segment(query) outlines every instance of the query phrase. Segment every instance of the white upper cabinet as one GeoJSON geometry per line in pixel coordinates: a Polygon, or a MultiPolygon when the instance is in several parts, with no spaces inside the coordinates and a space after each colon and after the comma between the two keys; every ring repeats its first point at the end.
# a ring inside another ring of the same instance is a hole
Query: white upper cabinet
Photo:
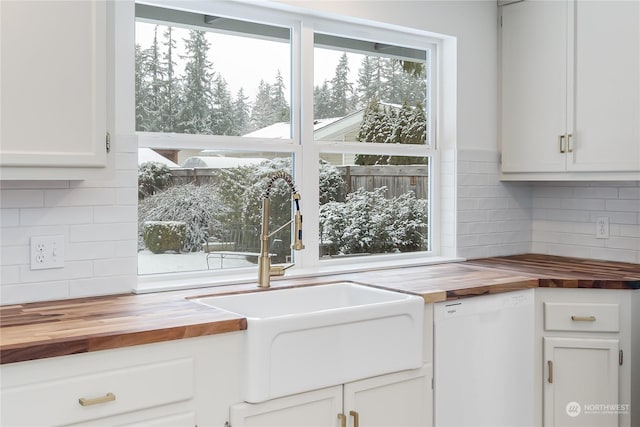
{"type": "MultiPolygon", "coordinates": [[[[72,170],[80,168],[105,168],[107,161],[106,137],[107,109],[107,2],[103,0],[67,1],[0,1],[0,22],[1,60],[0,83],[1,104],[0,125],[0,179],[45,179],[50,175],[58,180],[67,177],[59,173],[61,169],[72,170]]],[[[69,179],[75,178],[70,172],[69,179]]]]}
{"type": "Polygon", "coordinates": [[[640,179],[640,1],[523,1],[501,7],[501,135],[503,179],[640,179]]]}

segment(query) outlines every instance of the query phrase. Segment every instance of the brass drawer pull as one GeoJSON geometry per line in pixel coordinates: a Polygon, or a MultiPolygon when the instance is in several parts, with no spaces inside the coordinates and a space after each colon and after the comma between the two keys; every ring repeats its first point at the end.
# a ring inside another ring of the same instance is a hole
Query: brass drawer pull
{"type": "Polygon", "coordinates": [[[596,321],[596,317],[594,316],[578,316],[572,315],[571,318],[572,321],[580,321],[591,322],[596,321]]]}
{"type": "Polygon", "coordinates": [[[108,393],[104,396],[100,397],[91,399],[85,398],[79,398],[78,400],[80,405],[83,406],[88,406],[93,405],[100,404],[112,401],[115,401],[116,397],[113,393],[108,393]]]}
{"type": "Polygon", "coordinates": [[[340,427],[346,427],[346,424],[347,420],[345,415],[341,413],[337,414],[337,417],[340,421],[340,427]]]}
{"type": "Polygon", "coordinates": [[[550,360],[548,360],[548,383],[553,383],[553,362],[550,360]]]}
{"type": "Polygon", "coordinates": [[[564,138],[565,140],[565,135],[559,135],[558,140],[559,145],[559,149],[560,153],[564,153],[566,152],[564,138]]]}
{"type": "Polygon", "coordinates": [[[351,410],[349,414],[353,417],[354,421],[353,427],[359,427],[359,413],[356,411],[351,410]]]}

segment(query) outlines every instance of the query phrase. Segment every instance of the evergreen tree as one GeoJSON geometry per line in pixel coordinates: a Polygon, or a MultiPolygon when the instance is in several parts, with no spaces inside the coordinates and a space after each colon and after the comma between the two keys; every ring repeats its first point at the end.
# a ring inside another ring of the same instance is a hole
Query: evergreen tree
{"type": "Polygon", "coordinates": [[[211,119],[211,133],[215,135],[233,135],[235,130],[234,127],[234,119],[231,96],[228,89],[228,85],[225,79],[219,75],[214,80],[212,92],[211,119]]]}
{"type": "Polygon", "coordinates": [[[135,110],[135,115],[136,131],[143,131],[147,125],[147,116],[145,106],[148,102],[147,97],[147,88],[144,70],[145,66],[145,54],[140,45],[136,43],[135,50],[135,110]]]}
{"type": "Polygon", "coordinates": [[[273,123],[271,91],[271,85],[261,80],[259,85],[251,115],[251,125],[253,130],[263,128],[273,123]]]}
{"type": "Polygon", "coordinates": [[[331,104],[331,92],[327,81],[324,81],[323,86],[316,86],[314,89],[314,119],[322,119],[332,117],[331,104]]]}
{"type": "Polygon", "coordinates": [[[375,99],[380,99],[381,93],[381,89],[383,85],[382,81],[381,62],[381,57],[365,56],[361,62],[361,66],[358,72],[357,87],[356,91],[357,97],[357,101],[356,105],[360,108],[365,108],[369,103],[375,99]]]}
{"type": "Polygon", "coordinates": [[[341,117],[346,115],[353,111],[351,101],[353,90],[353,86],[349,79],[348,72],[349,74],[348,58],[345,51],[341,56],[335,71],[335,75],[331,82],[331,105],[332,115],[335,117],[341,117]]]}
{"type": "Polygon", "coordinates": [[[161,123],[160,130],[164,132],[175,132],[177,128],[178,115],[180,108],[180,89],[179,80],[175,72],[175,64],[173,51],[176,47],[176,42],[172,35],[173,29],[169,25],[164,32],[164,44],[165,50],[163,56],[163,60],[166,72],[166,79],[163,86],[162,101],[160,107],[160,111],[161,123]]]}
{"type": "Polygon", "coordinates": [[[272,97],[273,119],[274,123],[281,122],[290,122],[290,109],[286,93],[286,88],[280,71],[278,70],[276,78],[276,81],[272,87],[272,97]]]}
{"type": "Polygon", "coordinates": [[[185,133],[195,133],[202,134],[211,132],[211,119],[212,91],[211,84],[213,77],[212,65],[206,57],[210,46],[203,31],[190,30],[188,39],[184,39],[186,54],[181,58],[186,59],[185,72],[183,79],[183,89],[182,108],[179,113],[178,130],[185,133]]]}
{"type": "Polygon", "coordinates": [[[250,107],[248,103],[248,97],[245,96],[243,88],[240,88],[233,103],[232,111],[233,110],[234,135],[242,135],[250,131],[250,107]]]}

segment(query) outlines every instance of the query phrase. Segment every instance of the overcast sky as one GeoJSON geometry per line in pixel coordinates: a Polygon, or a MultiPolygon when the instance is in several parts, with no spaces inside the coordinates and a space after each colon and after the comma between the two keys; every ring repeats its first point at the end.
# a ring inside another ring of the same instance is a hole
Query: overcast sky
{"type": "MultiPolygon", "coordinates": [[[[278,70],[282,73],[286,86],[290,90],[290,44],[208,32],[207,36],[210,43],[209,59],[213,64],[214,71],[221,74],[228,83],[230,92],[234,97],[242,86],[245,93],[253,102],[261,78],[268,84],[274,83],[278,70]]],[[[342,52],[320,49],[315,49],[314,85],[321,85],[326,80],[331,80],[335,73],[335,69],[342,52]]],[[[151,45],[153,38],[154,24],[136,22],[136,43],[145,49],[151,45]]],[[[177,50],[175,58],[180,74],[183,68],[180,64],[179,55],[184,55],[184,44],[182,40],[188,37],[188,30],[174,28],[173,34],[176,41],[177,50]]],[[[348,54],[351,80],[355,81],[362,56],[355,54],[348,54]]],[[[163,33],[167,27],[159,27],[158,34],[159,43],[164,40],[163,33]]]]}

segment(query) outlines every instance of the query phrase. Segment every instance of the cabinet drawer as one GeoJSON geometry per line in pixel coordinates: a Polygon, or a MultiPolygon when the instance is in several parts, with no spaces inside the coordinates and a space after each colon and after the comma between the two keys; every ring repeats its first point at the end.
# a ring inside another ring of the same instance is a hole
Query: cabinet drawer
{"type": "Polygon", "coordinates": [[[619,304],[596,304],[574,303],[544,303],[544,320],[545,330],[552,331],[575,331],[598,332],[619,332],[619,304]]]}
{"type": "Polygon", "coordinates": [[[194,361],[190,358],[174,360],[99,372],[52,381],[4,389],[2,393],[2,425],[58,425],[75,423],[190,399],[194,392],[194,361]],[[84,406],[79,402],[82,398],[84,406]]]}

